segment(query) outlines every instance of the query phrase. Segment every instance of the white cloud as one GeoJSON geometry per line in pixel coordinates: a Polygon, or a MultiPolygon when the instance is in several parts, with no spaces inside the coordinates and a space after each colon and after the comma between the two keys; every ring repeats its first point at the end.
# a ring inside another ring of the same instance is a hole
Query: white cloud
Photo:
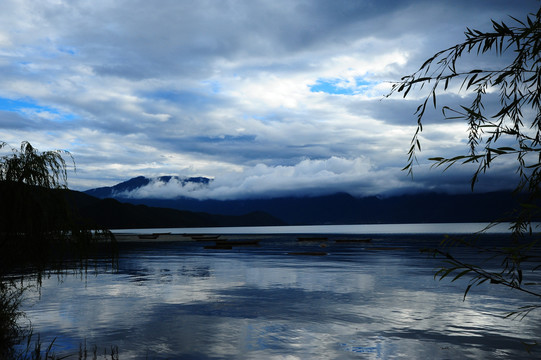
{"type": "Polygon", "coordinates": [[[362,157],[351,159],[332,157],[327,159],[314,160],[306,159],[289,166],[269,166],[261,164],[236,172],[223,173],[212,180],[208,186],[197,184],[184,184],[180,181],[173,179],[166,183],[155,179],[145,186],[127,193],[119,194],[125,197],[138,198],[163,198],[186,197],[201,199],[221,199],[219,200],[246,198],[269,198],[285,196],[305,196],[326,195],[344,191],[343,189],[354,189],[349,192],[358,195],[374,195],[402,187],[410,186],[407,178],[404,173],[401,179],[393,174],[389,169],[379,170],[371,164],[367,159],[362,157]]]}
{"type": "MultiPolygon", "coordinates": [[[[10,116],[0,121],[1,139],[14,146],[26,139],[42,150],[58,148],[71,150],[79,169],[69,182],[76,189],[111,185],[137,175],[213,176],[224,187],[212,193],[224,197],[240,193],[240,187],[251,193],[272,192],[292,172],[284,191],[292,192],[316,188],[370,193],[387,190],[383,183],[354,177],[385,173],[390,183],[402,188],[401,172],[415,121],[412,101],[381,100],[393,81],[415,70],[432,53],[461,40],[466,26],[489,28],[489,18],[504,19],[510,14],[520,17],[523,12],[535,10],[539,3],[532,0],[521,2],[521,7],[502,0],[489,2],[415,0],[370,2],[286,1],[252,1],[243,3],[162,1],[159,6],[149,1],[52,1],[6,0],[0,15],[0,99],[22,99],[34,105],[26,115],[19,111],[21,122],[10,116]],[[311,91],[311,87],[321,79],[333,81],[350,96],[311,91]],[[315,171],[320,160],[331,166],[337,159],[343,159],[353,170],[315,171]],[[359,158],[370,170],[354,168],[359,158]],[[298,172],[306,166],[312,169],[309,176],[298,172]]],[[[456,151],[465,137],[453,126],[424,134],[431,155],[443,155],[456,151]]]]}

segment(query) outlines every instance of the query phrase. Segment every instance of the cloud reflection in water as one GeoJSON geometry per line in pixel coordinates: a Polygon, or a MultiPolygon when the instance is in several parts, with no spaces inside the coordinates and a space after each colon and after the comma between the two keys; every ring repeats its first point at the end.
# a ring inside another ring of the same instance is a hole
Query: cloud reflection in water
{"type": "MultiPolygon", "coordinates": [[[[433,270],[437,263],[419,254],[415,246],[405,246],[400,251],[369,251],[361,246],[341,247],[337,244],[329,244],[326,257],[303,257],[289,256],[274,245],[228,252],[209,252],[200,246],[173,243],[149,249],[137,248],[124,252],[117,273],[108,272],[82,279],[76,276],[64,276],[62,283],[53,278],[44,280],[41,298],[30,296],[26,305],[28,317],[45,342],[57,336],[57,352],[78,350],[79,343],[96,344],[101,348],[118,345],[121,359],[136,357],[163,358],[174,356],[202,359],[286,359],[323,358],[327,359],[368,358],[372,359],[403,358],[493,358],[524,355],[520,342],[540,333],[540,320],[534,314],[520,322],[502,319],[501,315],[521,304],[516,294],[491,286],[477,288],[462,302],[464,284],[433,281],[433,270]]],[[[291,242],[288,246],[302,246],[291,242]]]]}

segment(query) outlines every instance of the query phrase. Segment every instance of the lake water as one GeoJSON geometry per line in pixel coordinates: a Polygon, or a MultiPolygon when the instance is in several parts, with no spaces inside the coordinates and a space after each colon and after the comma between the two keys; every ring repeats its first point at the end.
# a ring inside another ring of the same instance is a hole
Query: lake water
{"type": "MultiPolygon", "coordinates": [[[[45,345],[55,339],[56,355],[71,355],[76,360],[82,343],[90,350],[96,345],[99,355],[117,346],[119,359],[463,359],[540,358],[540,349],[528,355],[521,342],[539,341],[541,334],[541,318],[539,312],[533,312],[521,321],[502,318],[508,313],[534,299],[494,284],[486,284],[472,289],[463,302],[463,293],[468,281],[465,277],[456,282],[434,280],[434,270],[440,262],[419,252],[421,247],[434,246],[442,239],[443,225],[432,231],[420,225],[404,225],[390,226],[376,225],[368,231],[343,227],[326,231],[323,227],[306,229],[238,229],[225,236],[231,241],[259,240],[259,246],[235,246],[229,250],[203,248],[213,242],[194,241],[121,244],[119,264],[115,270],[98,266],[95,273],[54,276],[44,279],[41,290],[27,293],[23,309],[45,345]],[[326,238],[298,241],[296,234],[326,234],[326,238]],[[370,242],[341,242],[336,240],[357,239],[372,238],[370,242]]],[[[223,229],[167,229],[173,233],[228,233],[223,229]]],[[[479,255],[470,249],[460,248],[455,251],[466,260],[476,260],[479,255]]],[[[451,233],[469,233],[472,225],[455,224],[447,229],[451,233]]],[[[486,241],[499,241],[503,235],[491,234],[486,241]]],[[[163,232],[153,229],[146,232],[163,232]]]]}
{"type": "MultiPolygon", "coordinates": [[[[113,230],[113,233],[122,234],[148,234],[160,232],[171,232],[174,234],[196,234],[200,233],[207,234],[471,234],[484,230],[488,233],[509,233],[509,223],[502,223],[491,226],[486,223],[426,223],[424,224],[373,224],[339,225],[314,225],[280,226],[238,227],[189,228],[145,229],[131,229],[113,230]]],[[[531,223],[537,228],[539,228],[540,223],[531,223]]]]}

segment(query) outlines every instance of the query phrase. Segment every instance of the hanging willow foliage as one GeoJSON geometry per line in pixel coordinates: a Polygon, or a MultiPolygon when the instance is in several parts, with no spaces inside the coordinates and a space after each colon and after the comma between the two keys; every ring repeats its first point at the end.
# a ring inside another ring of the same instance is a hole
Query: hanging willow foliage
{"type": "MultiPolygon", "coordinates": [[[[11,148],[11,153],[0,157],[0,196],[1,200],[0,215],[0,274],[11,269],[27,265],[41,267],[48,267],[54,262],[61,265],[66,259],[76,257],[82,260],[89,255],[89,250],[98,242],[115,242],[110,232],[102,230],[98,234],[82,226],[83,222],[72,211],[69,201],[70,192],[67,188],[68,167],[65,158],[70,158],[74,170],[75,163],[69,151],[57,150],[41,152],[25,141],[21,143],[20,149],[11,148]]],[[[1,142],[0,149],[9,147],[6,143],[1,142]]]]}
{"type": "Polygon", "coordinates": [[[457,243],[477,248],[474,242],[458,239],[448,239],[442,243],[442,249],[429,249],[435,256],[442,256],[446,263],[435,275],[441,279],[448,277],[454,281],[470,274],[470,281],[464,295],[474,286],[488,282],[505,286],[531,295],[534,302],[517,311],[512,315],[524,315],[540,307],[541,297],[540,284],[527,280],[541,269],[541,260],[537,238],[531,224],[541,218],[541,210],[538,205],[541,195],[541,8],[536,13],[528,15],[524,21],[512,17],[512,25],[501,22],[492,21],[492,30],[487,32],[471,29],[466,29],[464,42],[438,52],[424,62],[416,72],[393,84],[389,96],[398,92],[405,98],[414,89],[427,91],[427,95],[416,110],[417,127],[410,144],[407,163],[404,169],[412,176],[418,153],[421,149],[421,136],[425,114],[428,107],[438,108],[437,96],[454,86],[462,91],[469,92],[473,99],[469,104],[453,108],[442,105],[441,110],[444,118],[453,121],[460,120],[468,124],[468,152],[452,157],[433,157],[434,166],[446,169],[457,165],[478,164],[471,179],[471,188],[474,189],[480,175],[487,172],[495,161],[507,158],[514,158],[519,179],[514,192],[521,196],[523,203],[520,208],[512,211],[509,218],[513,235],[508,246],[497,248],[478,248],[481,253],[501,260],[501,269],[487,269],[480,265],[467,263],[454,256],[449,248],[457,243]],[[495,53],[510,61],[504,67],[493,69],[465,69],[461,61],[465,55],[481,56],[495,53]],[[499,97],[499,106],[484,108],[488,98],[495,94],[499,97]]]}
{"type": "MultiPolygon", "coordinates": [[[[6,181],[51,189],[58,188],[67,188],[67,167],[63,155],[70,156],[75,170],[75,164],[74,159],[68,151],[60,150],[46,151],[41,153],[28,142],[25,141],[21,143],[20,150],[11,148],[12,154],[3,156],[0,160],[0,181],[6,181]]],[[[0,149],[9,146],[4,142],[0,142],[0,149]]]]}

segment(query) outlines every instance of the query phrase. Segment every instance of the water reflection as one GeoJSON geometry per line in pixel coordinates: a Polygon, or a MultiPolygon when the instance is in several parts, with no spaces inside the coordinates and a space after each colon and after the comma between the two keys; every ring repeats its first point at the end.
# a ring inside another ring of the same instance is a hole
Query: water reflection
{"type": "Polygon", "coordinates": [[[519,294],[489,285],[474,289],[463,303],[462,298],[464,283],[437,282],[432,278],[436,262],[419,254],[419,245],[407,240],[397,245],[396,239],[381,238],[377,247],[392,246],[398,250],[380,251],[361,245],[338,245],[330,242],[325,248],[329,255],[320,257],[286,255],[291,249],[320,250],[319,244],[302,244],[282,239],[267,239],[259,248],[218,251],[205,250],[198,243],[175,243],[155,245],[134,245],[122,250],[117,272],[108,271],[82,280],[75,276],[66,276],[60,284],[56,279],[45,279],[41,293],[29,296],[25,306],[28,317],[46,342],[57,336],[57,353],[77,352],[80,343],[97,344],[101,347],[119,346],[120,358],[251,359],[303,359],[307,358],[346,359],[428,358],[440,359],[528,357],[519,340],[534,340],[541,332],[541,321],[535,312],[521,321],[503,319],[502,314],[524,304],[519,294]]]}

